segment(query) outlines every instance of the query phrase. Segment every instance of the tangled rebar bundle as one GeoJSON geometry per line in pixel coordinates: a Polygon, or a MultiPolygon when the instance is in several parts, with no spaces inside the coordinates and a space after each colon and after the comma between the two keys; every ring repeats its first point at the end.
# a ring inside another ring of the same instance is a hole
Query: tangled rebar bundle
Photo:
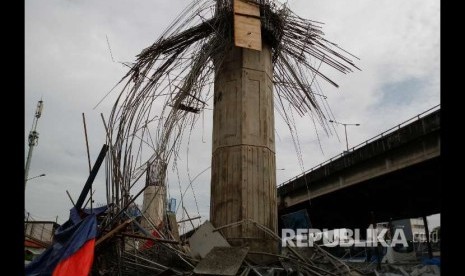
{"type": "MultiPolygon", "coordinates": [[[[119,82],[123,87],[114,104],[107,122],[104,120],[109,148],[109,157],[106,164],[107,176],[107,200],[111,207],[108,215],[102,224],[102,230],[113,228],[115,224],[125,220],[121,216],[140,194],[144,191],[145,187],[135,193],[130,191],[146,171],[157,160],[166,164],[174,157],[173,167],[176,165],[180,145],[186,130],[191,132],[199,118],[198,114],[206,109],[213,95],[215,68],[219,68],[229,47],[234,44],[233,27],[233,8],[231,0],[193,0],[161,35],[156,42],[141,52],[134,63],[123,63],[131,69],[119,82]]],[[[346,52],[322,37],[321,23],[301,18],[284,5],[268,0],[249,1],[259,6],[262,38],[271,48],[274,71],[273,78],[276,109],[294,135],[292,109],[302,116],[309,115],[315,125],[319,124],[327,132],[326,117],[334,117],[318,84],[318,77],[336,86],[338,85],[322,73],[321,66],[325,65],[344,73],[351,72],[353,68],[357,68],[346,52]]],[[[180,257],[179,249],[172,246],[165,246],[176,251],[180,257]]]]}
{"type": "MultiPolygon", "coordinates": [[[[162,34],[158,40],[139,54],[135,63],[125,64],[131,68],[120,81],[124,86],[113,106],[109,119],[107,131],[111,154],[110,175],[108,182],[108,201],[115,203],[122,208],[129,203],[129,190],[147,169],[147,165],[159,159],[167,163],[173,155],[176,157],[184,132],[192,129],[198,118],[197,114],[205,109],[211,97],[214,80],[214,68],[221,64],[225,51],[233,42],[232,0],[195,0],[187,7],[162,34]],[[147,156],[147,149],[152,153],[147,156]]],[[[321,64],[325,64],[343,73],[351,72],[353,68],[357,68],[337,45],[328,41],[323,38],[320,23],[301,18],[284,5],[274,2],[276,1],[248,1],[258,4],[260,8],[263,41],[271,46],[273,59],[274,71],[273,75],[276,109],[292,131],[292,115],[288,115],[290,106],[302,116],[307,114],[326,130],[326,117],[332,117],[324,96],[318,89],[317,78],[321,78],[336,86],[338,86],[320,71],[321,64]]]]}

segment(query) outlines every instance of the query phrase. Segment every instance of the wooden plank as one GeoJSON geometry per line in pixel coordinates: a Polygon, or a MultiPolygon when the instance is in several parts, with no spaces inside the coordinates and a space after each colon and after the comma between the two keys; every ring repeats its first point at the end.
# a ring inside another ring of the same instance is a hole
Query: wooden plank
{"type": "Polygon", "coordinates": [[[260,19],[252,17],[235,14],[234,17],[234,36],[235,46],[262,51],[261,28],[261,24],[260,19]]]}
{"type": "Polygon", "coordinates": [[[125,227],[131,223],[134,219],[135,218],[132,218],[119,225],[115,228],[113,229],[95,242],[95,247],[99,245],[101,243],[114,235],[120,231],[124,230],[125,227]]]}
{"type": "Polygon", "coordinates": [[[234,0],[234,6],[233,4],[234,13],[237,14],[248,15],[253,16],[260,17],[260,13],[259,6],[256,4],[252,4],[252,3],[241,0],[234,0]]]}
{"type": "Polygon", "coordinates": [[[247,2],[243,0],[234,0],[233,8],[234,10],[234,34],[235,46],[262,51],[261,33],[260,10],[258,5],[247,2]]]}

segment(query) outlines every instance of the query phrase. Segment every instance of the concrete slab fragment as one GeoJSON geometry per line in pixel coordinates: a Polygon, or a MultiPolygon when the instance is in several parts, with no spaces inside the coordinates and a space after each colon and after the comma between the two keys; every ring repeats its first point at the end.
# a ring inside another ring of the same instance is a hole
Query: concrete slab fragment
{"type": "Polygon", "coordinates": [[[198,257],[205,258],[208,253],[215,247],[230,247],[230,245],[222,235],[218,231],[213,233],[214,227],[209,221],[207,221],[201,225],[197,231],[188,239],[190,245],[192,257],[196,258],[198,257]]]}

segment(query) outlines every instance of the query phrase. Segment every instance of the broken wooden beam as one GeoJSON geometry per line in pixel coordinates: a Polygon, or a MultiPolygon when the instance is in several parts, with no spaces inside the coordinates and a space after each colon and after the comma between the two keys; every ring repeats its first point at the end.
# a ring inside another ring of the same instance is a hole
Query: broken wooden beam
{"type": "Polygon", "coordinates": [[[102,237],[96,241],[95,246],[97,246],[101,243],[114,235],[118,232],[121,231],[134,220],[134,218],[130,218],[132,219],[127,220],[113,229],[107,233],[102,237]]]}

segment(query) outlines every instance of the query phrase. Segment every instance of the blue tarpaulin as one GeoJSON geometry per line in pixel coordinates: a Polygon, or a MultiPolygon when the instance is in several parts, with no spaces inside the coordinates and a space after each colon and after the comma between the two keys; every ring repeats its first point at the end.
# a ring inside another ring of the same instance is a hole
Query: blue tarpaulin
{"type": "MultiPolygon", "coordinates": [[[[85,243],[95,238],[97,234],[97,222],[96,215],[105,211],[107,206],[96,208],[91,211],[89,210],[82,210],[81,213],[84,217],[82,220],[76,209],[74,208],[70,210],[70,219],[56,230],[52,246],[50,247],[39,256],[26,266],[25,271],[26,275],[34,276],[45,275],[52,275],[56,267],[61,263],[67,260],[78,252],[83,247],[85,243]]],[[[93,247],[92,250],[91,254],[93,254],[93,247]]]]}

